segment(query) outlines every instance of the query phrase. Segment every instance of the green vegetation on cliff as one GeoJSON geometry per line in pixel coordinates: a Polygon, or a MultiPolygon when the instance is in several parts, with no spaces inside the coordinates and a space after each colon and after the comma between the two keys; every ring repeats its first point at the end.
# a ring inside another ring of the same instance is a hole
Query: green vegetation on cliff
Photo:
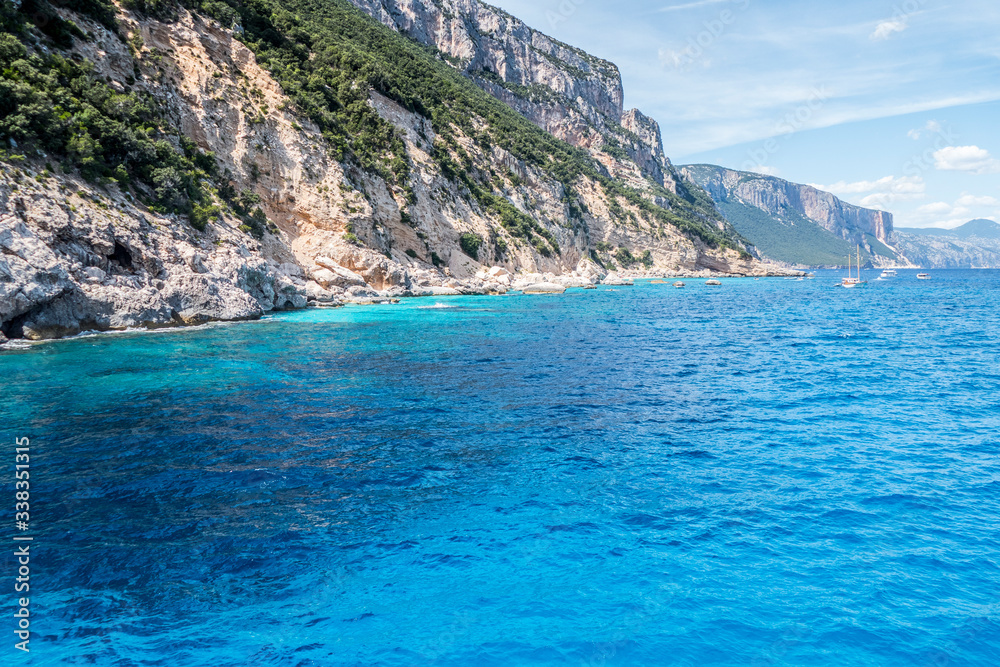
{"type": "Polygon", "coordinates": [[[663,191],[671,210],[652,205],[641,193],[608,177],[588,153],[555,138],[483,90],[448,64],[439,52],[407,38],[374,21],[344,0],[229,0],[225,3],[214,0],[201,4],[202,10],[222,21],[242,26],[244,42],[257,54],[259,63],[268,69],[299,108],[321,127],[334,149],[356,157],[363,166],[374,166],[392,175],[392,181],[405,188],[408,171],[400,143],[391,125],[380,119],[366,102],[369,87],[430,120],[440,140],[434,153],[444,172],[462,181],[481,205],[496,214],[508,230],[541,248],[559,251],[550,233],[499,195],[488,172],[482,172],[463,156],[455,140],[455,129],[476,140],[483,150],[498,146],[564,184],[571,202],[576,199],[572,189],[581,176],[599,181],[607,190],[630,201],[659,223],[671,224],[713,246],[739,247],[739,239],[707,222],[718,217],[710,202],[685,192],[680,196],[663,191]],[[454,163],[453,153],[464,163],[454,163]]]}
{"type": "MultiPolygon", "coordinates": [[[[193,144],[169,129],[151,97],[133,92],[120,92],[95,77],[90,63],[78,63],[57,53],[29,52],[26,43],[31,43],[30,27],[39,16],[27,15],[6,3],[0,9],[3,30],[0,34],[0,137],[13,149],[4,155],[9,161],[19,154],[13,151],[42,152],[60,162],[66,171],[78,170],[87,180],[110,179],[126,188],[133,183],[146,201],[159,210],[187,214],[196,227],[203,228],[209,218],[217,213],[210,203],[202,181],[211,176],[218,177],[213,156],[198,152],[193,144]]],[[[46,22],[42,33],[57,43],[66,35],[83,35],[75,25],[56,16],[46,22]]],[[[108,16],[86,4],[98,18],[108,16]]]]}
{"type": "MultiPolygon", "coordinates": [[[[575,190],[583,178],[598,182],[625,224],[636,215],[621,208],[628,203],[652,226],[670,225],[713,246],[740,248],[742,240],[729,228],[719,227],[716,208],[700,193],[682,189],[677,194],[653,187],[663,206],[655,205],[646,194],[613,178],[587,153],[551,136],[454,69],[438,51],[406,38],[373,20],[344,0],[186,0],[183,5],[232,27],[282,87],[300,113],[318,124],[333,156],[380,175],[413,202],[409,160],[399,131],[378,115],[369,102],[369,90],[375,90],[429,120],[437,136],[431,152],[445,175],[463,185],[484,210],[491,211],[506,229],[547,256],[560,251],[553,233],[537,220],[518,209],[503,192],[504,185],[489,162],[471,157],[459,140],[461,134],[473,140],[487,160],[496,146],[564,185],[569,227],[582,227],[584,206],[575,190]]],[[[44,152],[92,180],[114,180],[160,210],[187,214],[199,229],[218,211],[211,184],[255,233],[261,233],[266,223],[218,175],[213,157],[202,153],[162,116],[151,96],[139,92],[118,90],[95,76],[89,63],[75,61],[59,51],[89,36],[71,21],[60,18],[44,0],[26,0],[19,11],[8,1],[3,4],[0,54],[0,140],[13,140],[26,152],[44,152]]],[[[108,0],[66,0],[60,4],[117,31],[114,5],[108,0]]],[[[124,0],[127,8],[168,21],[178,6],[164,0],[124,0]]]]}
{"type": "MultiPolygon", "coordinates": [[[[810,266],[839,266],[847,263],[847,256],[854,253],[854,245],[828,231],[794,210],[786,210],[782,216],[772,216],[758,208],[738,202],[726,201],[717,204],[729,222],[765,256],[779,261],[810,266]]],[[[862,250],[862,259],[868,262],[869,254],[862,250]]]]}

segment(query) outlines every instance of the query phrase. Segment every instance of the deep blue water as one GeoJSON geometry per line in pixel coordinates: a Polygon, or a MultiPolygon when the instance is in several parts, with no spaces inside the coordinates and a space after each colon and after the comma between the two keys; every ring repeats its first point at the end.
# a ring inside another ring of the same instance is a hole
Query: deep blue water
{"type": "MultiPolygon", "coordinates": [[[[1000,665],[1000,272],[936,272],[930,282],[905,273],[858,291],[835,289],[832,272],[807,281],[733,279],[714,289],[690,279],[685,290],[649,283],[548,296],[463,297],[409,300],[402,304],[292,313],[254,323],[80,338],[0,354],[0,435],[32,439],[32,664],[165,665],[1000,665]]],[[[13,619],[3,613],[4,655],[13,655],[13,619]]],[[[8,555],[0,577],[10,582],[14,566],[8,555]]]]}

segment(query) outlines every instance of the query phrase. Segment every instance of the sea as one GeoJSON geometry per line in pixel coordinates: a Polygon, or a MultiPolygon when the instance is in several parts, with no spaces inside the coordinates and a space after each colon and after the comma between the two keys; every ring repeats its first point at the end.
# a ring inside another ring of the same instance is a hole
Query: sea
{"type": "Polygon", "coordinates": [[[867,288],[840,290],[835,271],[804,279],[684,279],[684,289],[653,281],[552,295],[434,297],[277,314],[255,322],[77,337],[0,352],[5,542],[2,564],[4,665],[337,665],[764,665],[995,666],[1000,664],[1000,271],[931,271],[930,281],[903,270],[891,281],[866,271],[867,288]],[[30,519],[15,524],[15,440],[29,439],[30,519]],[[30,653],[14,649],[21,597],[30,598],[30,653]],[[15,593],[19,547],[30,544],[30,592],[15,593]]]}

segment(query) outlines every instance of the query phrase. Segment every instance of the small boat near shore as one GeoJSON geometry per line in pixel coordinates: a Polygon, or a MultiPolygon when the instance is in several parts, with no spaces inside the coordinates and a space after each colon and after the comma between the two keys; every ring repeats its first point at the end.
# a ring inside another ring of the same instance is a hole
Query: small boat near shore
{"type": "Polygon", "coordinates": [[[924,273],[918,273],[916,277],[921,280],[930,280],[931,278],[930,274],[924,273]]]}
{"type": "Polygon", "coordinates": [[[886,280],[894,278],[898,275],[896,269],[884,269],[877,280],[886,280]]]}
{"type": "Polygon", "coordinates": [[[681,281],[677,281],[673,283],[673,287],[677,288],[681,288],[685,287],[685,283],[681,281]]]}
{"type": "Polygon", "coordinates": [[[867,285],[867,281],[862,281],[860,274],[860,247],[858,244],[857,251],[857,276],[856,278],[852,276],[851,267],[851,256],[848,254],[848,276],[841,281],[841,286],[845,288],[854,288],[867,285]]]}
{"type": "Polygon", "coordinates": [[[705,285],[710,286],[721,286],[722,282],[718,280],[712,279],[707,281],[706,281],[705,285]]]}

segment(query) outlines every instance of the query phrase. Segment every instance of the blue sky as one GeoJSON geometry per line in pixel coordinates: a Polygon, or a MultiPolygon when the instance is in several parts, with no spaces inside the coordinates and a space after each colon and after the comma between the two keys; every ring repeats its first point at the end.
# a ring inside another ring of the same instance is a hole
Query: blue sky
{"type": "Polygon", "coordinates": [[[539,30],[616,63],[623,74],[627,108],[635,106],[661,123],[665,150],[675,163],[706,162],[776,175],[792,181],[817,185],[851,202],[892,212],[898,227],[954,226],[980,216],[1000,221],[1000,4],[993,0],[922,0],[806,2],[779,0],[679,0],[612,2],[605,0],[491,0],[539,30]]]}

